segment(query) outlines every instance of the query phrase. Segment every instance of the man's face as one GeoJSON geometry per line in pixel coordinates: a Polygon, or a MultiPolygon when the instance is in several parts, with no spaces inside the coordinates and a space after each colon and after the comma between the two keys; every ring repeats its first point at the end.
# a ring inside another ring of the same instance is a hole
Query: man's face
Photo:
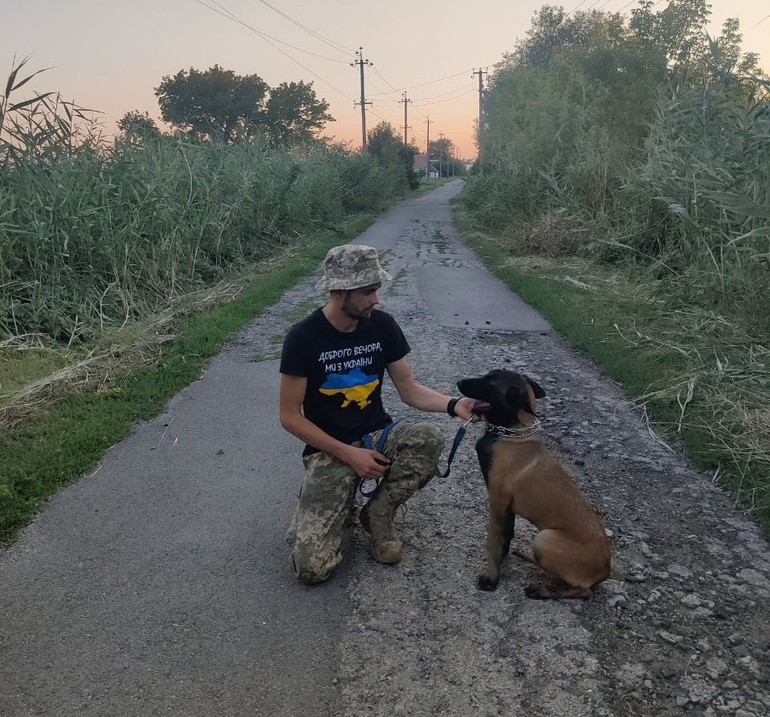
{"type": "Polygon", "coordinates": [[[353,290],[347,291],[345,297],[342,310],[349,318],[357,320],[370,318],[373,310],[379,303],[378,292],[381,286],[381,282],[373,285],[353,290]]]}

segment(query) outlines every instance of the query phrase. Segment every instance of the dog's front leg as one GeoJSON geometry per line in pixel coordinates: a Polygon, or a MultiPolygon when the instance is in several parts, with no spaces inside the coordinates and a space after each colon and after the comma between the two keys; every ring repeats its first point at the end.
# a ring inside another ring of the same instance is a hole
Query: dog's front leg
{"type": "Polygon", "coordinates": [[[485,572],[479,576],[477,585],[479,590],[494,591],[499,581],[501,563],[507,552],[513,535],[514,523],[514,516],[507,505],[501,504],[490,494],[489,501],[489,521],[486,539],[487,568],[485,572]]]}

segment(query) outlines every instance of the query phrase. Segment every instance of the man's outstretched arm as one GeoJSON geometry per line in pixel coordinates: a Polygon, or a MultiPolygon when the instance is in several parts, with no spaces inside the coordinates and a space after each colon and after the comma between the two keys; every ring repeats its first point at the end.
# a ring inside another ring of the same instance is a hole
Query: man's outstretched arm
{"type": "MultiPolygon", "coordinates": [[[[387,365],[387,371],[396,388],[401,399],[405,403],[419,410],[430,412],[446,412],[449,401],[452,397],[418,383],[415,379],[405,357],[387,365]]],[[[478,420],[478,416],[472,413],[472,408],[476,402],[473,398],[462,397],[455,403],[454,410],[456,415],[465,420],[472,418],[478,420]]]]}

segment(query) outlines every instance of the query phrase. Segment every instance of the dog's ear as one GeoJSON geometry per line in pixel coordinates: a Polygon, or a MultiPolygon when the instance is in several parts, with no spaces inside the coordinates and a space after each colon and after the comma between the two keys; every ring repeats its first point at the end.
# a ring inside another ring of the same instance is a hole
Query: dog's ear
{"type": "Polygon", "coordinates": [[[536,417],[529,393],[520,386],[513,386],[508,388],[505,394],[505,400],[508,410],[515,415],[520,409],[536,417]]]}
{"type": "Polygon", "coordinates": [[[535,396],[538,399],[545,398],[546,394],[543,388],[539,384],[529,377],[525,377],[527,381],[532,388],[535,396]]]}

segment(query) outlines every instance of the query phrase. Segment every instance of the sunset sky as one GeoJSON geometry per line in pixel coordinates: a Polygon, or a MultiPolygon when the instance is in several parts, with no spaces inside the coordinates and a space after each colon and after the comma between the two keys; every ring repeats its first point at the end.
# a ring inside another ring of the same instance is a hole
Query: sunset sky
{"type": "MultiPolygon", "coordinates": [[[[387,119],[401,135],[404,117],[403,91],[412,102],[408,106],[409,138],[424,149],[429,116],[431,138],[442,135],[454,141],[462,157],[474,157],[473,125],[478,112],[478,77],[472,76],[474,69],[491,69],[528,29],[534,12],[545,3],[532,0],[357,0],[77,0],[28,0],[4,4],[0,29],[0,70],[3,87],[14,58],[31,57],[26,69],[30,71],[52,67],[27,86],[36,92],[55,90],[82,106],[102,111],[106,134],[113,134],[116,120],[130,110],[148,111],[156,120],[160,116],[154,90],[164,76],[193,67],[202,71],[216,64],[242,75],[257,74],[272,86],[291,81],[311,81],[318,96],[327,100],[336,122],[328,124],[323,134],[361,146],[361,113],[353,104],[360,98],[359,68],[351,66],[359,45],[372,65],[365,68],[367,100],[373,102],[367,113],[367,129],[387,119]]],[[[716,35],[725,17],[740,18],[745,50],[759,52],[763,68],[770,67],[770,2],[766,0],[715,0],[712,4],[712,30],[716,35]]],[[[563,6],[568,10],[598,9],[628,12],[637,4],[626,0],[572,0],[563,6]]]]}

